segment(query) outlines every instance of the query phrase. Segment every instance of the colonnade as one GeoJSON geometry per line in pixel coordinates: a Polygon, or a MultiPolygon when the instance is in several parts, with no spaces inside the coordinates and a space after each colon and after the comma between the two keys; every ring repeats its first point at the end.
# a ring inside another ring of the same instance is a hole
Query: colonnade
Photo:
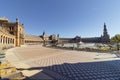
{"type": "Polygon", "coordinates": [[[14,39],[12,38],[1,35],[0,39],[0,43],[3,44],[14,44],[14,39]]]}
{"type": "Polygon", "coordinates": [[[0,31],[0,46],[15,46],[15,36],[5,32],[1,30],[0,31]]]}

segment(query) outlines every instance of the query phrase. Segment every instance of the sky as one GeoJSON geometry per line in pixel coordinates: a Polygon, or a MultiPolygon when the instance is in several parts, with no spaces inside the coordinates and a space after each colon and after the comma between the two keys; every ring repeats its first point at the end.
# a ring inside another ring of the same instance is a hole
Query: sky
{"type": "Polygon", "coordinates": [[[115,35],[116,34],[120,34],[120,0],[0,0],[0,17],[4,17],[8,18],[11,22],[15,22],[15,19],[19,17],[19,21],[22,25],[23,22],[25,29],[25,33],[39,36],[40,35],[45,31],[47,35],[55,34],[59,34],[61,38],[62,37],[65,37],[72,38],[78,35],[78,36],[85,37],[98,37],[102,35],[103,33],[103,28],[104,22],[105,22],[107,26],[108,32],[111,37],[115,35]]]}

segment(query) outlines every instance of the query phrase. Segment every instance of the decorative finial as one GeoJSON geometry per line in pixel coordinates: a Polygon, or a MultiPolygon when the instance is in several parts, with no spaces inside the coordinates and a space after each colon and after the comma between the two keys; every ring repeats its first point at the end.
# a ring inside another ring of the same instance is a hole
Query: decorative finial
{"type": "Polygon", "coordinates": [[[18,18],[16,18],[16,22],[19,22],[18,18]]]}

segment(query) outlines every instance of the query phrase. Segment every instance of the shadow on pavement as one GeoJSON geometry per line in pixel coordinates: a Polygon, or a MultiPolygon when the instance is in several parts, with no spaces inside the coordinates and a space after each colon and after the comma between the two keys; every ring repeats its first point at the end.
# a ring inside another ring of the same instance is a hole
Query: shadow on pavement
{"type": "MultiPolygon", "coordinates": [[[[56,65],[45,67],[34,67],[26,69],[20,68],[18,69],[21,70],[38,70],[42,69],[43,71],[41,72],[51,77],[52,79],[50,80],[120,80],[120,60],[113,60],[111,61],[107,61],[93,62],[77,63],[72,64],[70,63],[66,63],[58,65],[56,65]]],[[[29,79],[33,80],[37,78],[37,80],[47,80],[45,79],[40,79],[38,78],[41,73],[36,73],[38,74],[33,75],[28,78],[25,79],[27,80],[31,80],[29,79]]]]}

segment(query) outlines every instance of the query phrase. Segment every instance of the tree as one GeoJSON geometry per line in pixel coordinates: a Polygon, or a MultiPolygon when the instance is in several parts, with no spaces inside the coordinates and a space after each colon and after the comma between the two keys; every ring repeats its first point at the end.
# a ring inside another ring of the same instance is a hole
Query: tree
{"type": "Polygon", "coordinates": [[[120,34],[116,34],[115,36],[111,38],[111,42],[114,43],[120,43],[120,34]]]}
{"type": "Polygon", "coordinates": [[[111,38],[111,43],[117,43],[117,49],[118,51],[120,47],[119,42],[120,44],[120,34],[116,34],[115,36],[111,38]]]}

